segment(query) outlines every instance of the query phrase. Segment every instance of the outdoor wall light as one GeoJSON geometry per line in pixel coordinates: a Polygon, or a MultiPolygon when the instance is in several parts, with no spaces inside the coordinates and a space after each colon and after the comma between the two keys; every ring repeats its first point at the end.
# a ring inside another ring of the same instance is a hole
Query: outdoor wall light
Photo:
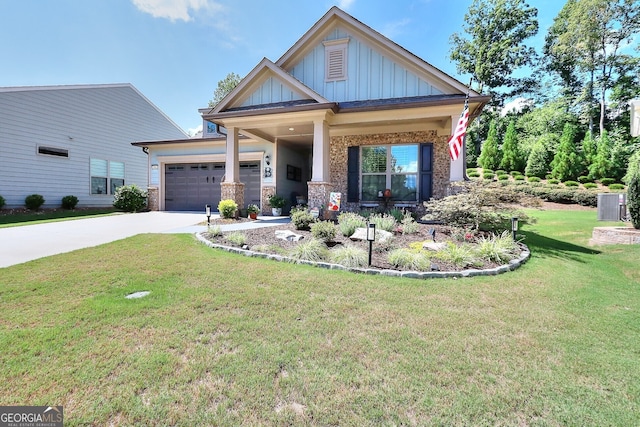
{"type": "Polygon", "coordinates": [[[372,260],[372,247],[373,241],[375,241],[376,228],[375,223],[369,223],[367,230],[367,239],[369,242],[369,244],[368,265],[371,266],[372,260]]]}
{"type": "Polygon", "coordinates": [[[518,230],[518,218],[516,217],[512,217],[511,220],[512,237],[515,242],[516,239],[516,233],[518,230]]]}
{"type": "Polygon", "coordinates": [[[270,155],[265,155],[264,160],[266,165],[270,165],[270,161],[271,159],[270,155]]]}
{"type": "Polygon", "coordinates": [[[152,170],[158,170],[158,166],[159,168],[158,164],[152,164],[151,167],[152,170]]]}
{"type": "Polygon", "coordinates": [[[211,209],[211,207],[208,203],[205,207],[205,211],[207,218],[207,222],[208,226],[210,225],[211,209]]]}

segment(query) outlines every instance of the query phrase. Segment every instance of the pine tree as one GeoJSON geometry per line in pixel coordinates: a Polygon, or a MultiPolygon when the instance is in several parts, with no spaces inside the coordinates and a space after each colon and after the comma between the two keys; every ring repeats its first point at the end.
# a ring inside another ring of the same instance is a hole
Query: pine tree
{"type": "Polygon", "coordinates": [[[576,131],[575,126],[566,122],[558,149],[551,164],[552,171],[551,175],[561,181],[572,180],[576,179],[581,171],[581,165],[582,161],[577,149],[575,141],[576,131]]]}
{"type": "Polygon", "coordinates": [[[489,131],[487,138],[482,146],[481,153],[478,162],[483,169],[489,169],[493,170],[497,169],[500,164],[501,160],[500,152],[498,148],[497,127],[495,120],[491,120],[489,131]]]}
{"type": "Polygon", "coordinates": [[[543,136],[535,143],[530,152],[525,170],[525,174],[528,176],[535,176],[541,178],[545,178],[547,174],[549,164],[547,147],[545,143],[545,137],[543,136]]]}
{"type": "Polygon", "coordinates": [[[518,171],[522,172],[522,164],[520,151],[515,125],[515,121],[511,120],[507,128],[504,138],[502,148],[502,159],[500,163],[500,168],[506,171],[518,171]]]}
{"type": "Polygon", "coordinates": [[[597,142],[597,151],[589,167],[589,177],[593,179],[599,179],[608,177],[611,169],[611,147],[607,131],[604,130],[597,142]]]}

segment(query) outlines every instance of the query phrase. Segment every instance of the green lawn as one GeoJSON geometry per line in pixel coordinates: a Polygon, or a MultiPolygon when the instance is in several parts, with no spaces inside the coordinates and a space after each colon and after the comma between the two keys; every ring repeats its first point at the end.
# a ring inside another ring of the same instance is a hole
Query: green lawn
{"type": "Polygon", "coordinates": [[[62,221],[87,217],[110,215],[118,212],[113,208],[89,208],[87,209],[70,210],[60,209],[8,214],[0,210],[0,228],[6,227],[19,226],[27,224],[33,224],[49,222],[62,221]]]}
{"type": "Polygon", "coordinates": [[[66,425],[445,425],[628,426],[640,424],[640,246],[588,247],[587,242],[597,221],[595,211],[528,211],[539,219],[537,224],[522,227],[533,258],[517,271],[499,276],[424,281],[359,275],[242,257],[207,248],[188,235],[145,235],[0,270],[0,405],[64,405],[66,425]],[[151,290],[150,297],[129,301],[123,296],[138,290],[151,290]]]}

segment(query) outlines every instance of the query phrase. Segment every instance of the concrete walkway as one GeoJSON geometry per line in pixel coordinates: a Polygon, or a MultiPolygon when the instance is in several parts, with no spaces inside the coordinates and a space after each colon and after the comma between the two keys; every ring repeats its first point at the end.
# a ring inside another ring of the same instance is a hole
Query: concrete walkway
{"type": "MultiPolygon", "coordinates": [[[[145,212],[133,214],[119,214],[115,215],[5,228],[0,228],[0,268],[18,264],[44,257],[108,243],[143,233],[194,233],[206,230],[206,217],[203,213],[183,212],[145,212]]],[[[239,230],[278,225],[289,221],[289,217],[258,217],[258,221],[247,222],[221,226],[223,231],[239,230]]],[[[219,215],[212,215],[212,219],[216,219],[219,215]]]]}

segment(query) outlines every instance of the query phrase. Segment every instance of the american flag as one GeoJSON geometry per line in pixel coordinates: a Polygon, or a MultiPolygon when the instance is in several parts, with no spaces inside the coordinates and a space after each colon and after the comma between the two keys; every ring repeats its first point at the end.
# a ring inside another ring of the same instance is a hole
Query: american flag
{"type": "Polygon", "coordinates": [[[469,118],[469,112],[468,103],[469,102],[465,101],[465,105],[454,132],[448,142],[449,148],[450,156],[453,161],[457,160],[462,152],[464,144],[464,139],[469,118]]]}

